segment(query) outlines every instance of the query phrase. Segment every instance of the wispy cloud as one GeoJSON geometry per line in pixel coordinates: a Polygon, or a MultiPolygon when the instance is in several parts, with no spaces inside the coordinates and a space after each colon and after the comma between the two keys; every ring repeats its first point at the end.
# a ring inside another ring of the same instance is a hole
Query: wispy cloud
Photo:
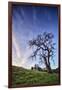
{"type": "Polygon", "coordinates": [[[32,63],[30,63],[31,61],[29,61],[28,57],[29,57],[31,54],[32,53],[32,50],[29,50],[29,47],[26,47],[25,52],[23,52],[23,50],[20,47],[22,46],[19,46],[19,43],[17,42],[14,31],[12,35],[12,64],[17,66],[21,66],[26,68],[30,68],[34,64],[33,62],[32,63]],[[29,63],[29,64],[28,64],[29,63]]]}

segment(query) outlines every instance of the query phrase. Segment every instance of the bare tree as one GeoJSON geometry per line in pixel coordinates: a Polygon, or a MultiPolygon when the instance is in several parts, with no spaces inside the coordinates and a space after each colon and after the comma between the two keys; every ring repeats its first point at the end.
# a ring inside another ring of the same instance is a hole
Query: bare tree
{"type": "Polygon", "coordinates": [[[39,57],[40,62],[45,64],[46,67],[48,72],[51,73],[51,64],[50,60],[53,60],[54,50],[55,48],[54,47],[55,43],[53,43],[53,39],[54,37],[52,33],[50,33],[44,32],[44,33],[37,36],[38,37],[34,39],[29,41],[29,46],[32,47],[33,47],[34,51],[33,50],[33,55],[30,56],[33,58],[35,57],[35,59],[38,55],[39,57]]]}

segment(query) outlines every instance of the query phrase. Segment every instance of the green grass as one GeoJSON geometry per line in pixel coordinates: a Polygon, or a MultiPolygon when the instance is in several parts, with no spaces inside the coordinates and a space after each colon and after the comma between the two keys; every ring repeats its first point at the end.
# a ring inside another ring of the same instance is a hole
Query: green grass
{"type": "Polygon", "coordinates": [[[52,74],[45,72],[33,70],[28,70],[21,67],[17,67],[13,66],[12,69],[12,87],[23,86],[28,86],[32,85],[30,86],[37,85],[49,85],[53,84],[54,85],[55,84],[59,84],[59,80],[58,73],[50,73],[52,74]]]}

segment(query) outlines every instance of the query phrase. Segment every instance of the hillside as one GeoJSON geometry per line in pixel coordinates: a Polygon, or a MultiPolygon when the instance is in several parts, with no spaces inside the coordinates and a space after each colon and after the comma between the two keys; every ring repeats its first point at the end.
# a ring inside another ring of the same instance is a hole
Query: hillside
{"type": "Polygon", "coordinates": [[[12,69],[12,87],[18,87],[23,86],[21,87],[26,86],[30,86],[43,85],[48,85],[55,84],[53,85],[58,84],[59,84],[59,80],[58,73],[54,73],[50,74],[46,72],[39,71],[33,70],[28,70],[21,67],[19,67],[13,66],[12,69]]]}

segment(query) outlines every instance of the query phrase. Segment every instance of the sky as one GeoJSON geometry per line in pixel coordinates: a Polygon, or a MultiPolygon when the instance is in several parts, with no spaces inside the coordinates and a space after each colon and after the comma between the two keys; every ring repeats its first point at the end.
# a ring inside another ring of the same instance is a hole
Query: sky
{"type": "MultiPolygon", "coordinates": [[[[12,14],[12,65],[20,66],[25,68],[29,69],[36,64],[39,64],[39,60],[35,59],[37,60],[32,60],[29,58],[32,53],[32,49],[29,46],[28,42],[34,38],[37,37],[38,34],[42,34],[44,32],[52,32],[54,36],[54,41],[56,44],[55,46],[56,50],[55,50],[56,52],[54,58],[55,65],[52,61],[51,63],[51,67],[53,68],[57,68],[58,66],[58,9],[57,7],[47,6],[40,6],[24,5],[13,5],[12,14]]],[[[43,63],[42,65],[40,64],[41,67],[45,67],[45,66],[43,63]]]]}

